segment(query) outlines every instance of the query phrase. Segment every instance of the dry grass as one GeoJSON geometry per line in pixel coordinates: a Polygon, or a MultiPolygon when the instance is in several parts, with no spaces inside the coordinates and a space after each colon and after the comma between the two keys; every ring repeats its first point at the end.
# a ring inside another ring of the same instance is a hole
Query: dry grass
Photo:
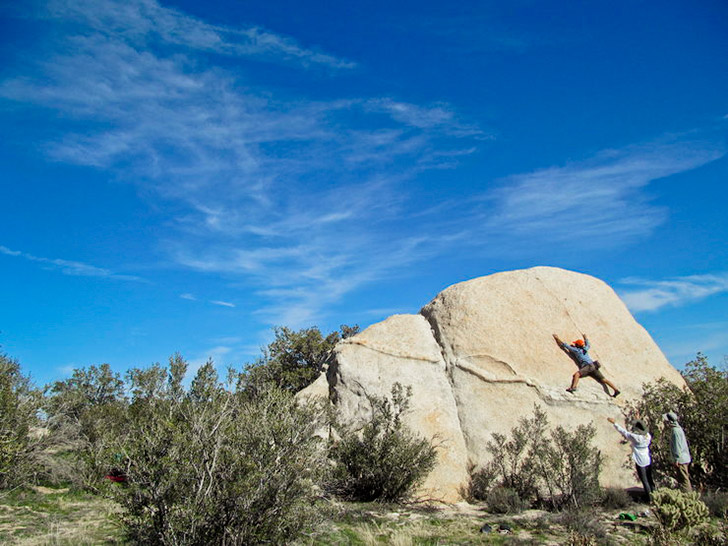
{"type": "Polygon", "coordinates": [[[108,501],[94,496],[72,492],[65,489],[36,488],[16,491],[0,500],[0,543],[11,543],[25,546],[46,545],[78,545],[121,544],[120,533],[112,521],[116,507],[108,501]]]}
{"type": "MultiPolygon", "coordinates": [[[[594,544],[649,545],[649,530],[654,524],[654,518],[641,518],[635,522],[620,522],[617,518],[620,510],[596,509],[589,513],[589,525],[580,525],[577,518],[532,509],[516,515],[487,514],[479,505],[441,506],[386,506],[374,503],[335,503],[322,508],[327,514],[325,526],[297,542],[298,546],[329,545],[373,546],[378,545],[409,546],[442,546],[459,544],[534,545],[557,545],[590,546],[594,544]],[[499,534],[498,526],[504,523],[513,528],[511,533],[499,534]],[[492,527],[491,533],[481,533],[480,528],[486,523],[492,527]],[[601,529],[595,536],[596,526],[601,529]]],[[[123,544],[121,532],[114,524],[115,505],[101,498],[66,490],[38,488],[34,490],[19,491],[0,499],[0,544],[41,545],[74,545],[123,544]]],[[[644,505],[633,505],[623,510],[634,512],[644,509],[644,505]]]]}
{"type": "MultiPolygon", "coordinates": [[[[599,512],[587,530],[574,529],[574,524],[565,525],[563,515],[535,510],[529,510],[517,515],[486,514],[482,506],[469,505],[432,507],[425,509],[421,507],[385,506],[374,504],[341,503],[333,510],[326,528],[298,543],[302,545],[343,545],[362,546],[383,545],[408,546],[413,545],[440,546],[462,544],[477,545],[481,544],[514,545],[557,545],[570,544],[577,546],[604,544],[645,545],[649,537],[647,531],[652,522],[645,519],[630,525],[625,525],[617,519],[619,511],[594,509],[599,512]],[[488,533],[481,533],[480,529],[486,522],[493,529],[488,533]],[[511,527],[511,532],[499,532],[500,523],[511,527]]],[[[640,506],[631,506],[634,512],[640,506]]]]}

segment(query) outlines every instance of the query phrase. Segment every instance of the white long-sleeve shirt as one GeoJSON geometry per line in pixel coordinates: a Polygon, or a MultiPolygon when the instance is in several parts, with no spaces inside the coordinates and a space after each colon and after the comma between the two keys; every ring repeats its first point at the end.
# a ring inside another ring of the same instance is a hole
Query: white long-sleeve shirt
{"type": "Polygon", "coordinates": [[[637,466],[644,467],[651,465],[651,457],[649,448],[652,438],[651,434],[642,435],[631,433],[616,423],[614,423],[614,426],[618,432],[630,442],[632,449],[632,457],[637,466]]]}

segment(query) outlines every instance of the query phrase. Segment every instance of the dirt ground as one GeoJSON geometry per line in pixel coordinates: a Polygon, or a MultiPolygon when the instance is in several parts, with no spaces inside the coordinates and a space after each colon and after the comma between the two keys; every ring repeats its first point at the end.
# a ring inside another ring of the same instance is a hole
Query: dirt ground
{"type": "MultiPolygon", "coordinates": [[[[295,545],[377,545],[390,544],[396,546],[421,545],[441,546],[450,545],[506,544],[521,545],[633,545],[648,544],[651,532],[658,524],[645,504],[635,503],[616,509],[595,508],[582,512],[553,513],[541,510],[528,510],[515,514],[489,514],[479,505],[464,503],[452,505],[418,503],[403,505],[385,505],[374,503],[347,503],[335,501],[321,501],[321,524],[314,529],[305,530],[295,545]],[[634,521],[619,519],[622,512],[637,515],[634,521]]],[[[67,490],[36,487],[0,495],[0,544],[47,545],[123,544],[122,532],[114,521],[119,508],[112,502],[96,496],[67,490]]],[[[675,543],[690,544],[690,540],[675,543]]]]}

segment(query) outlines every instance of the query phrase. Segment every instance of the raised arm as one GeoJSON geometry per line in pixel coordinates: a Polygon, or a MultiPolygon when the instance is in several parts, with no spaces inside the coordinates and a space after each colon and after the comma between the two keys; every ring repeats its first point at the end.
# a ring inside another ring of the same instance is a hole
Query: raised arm
{"type": "Polygon", "coordinates": [[[639,440],[631,433],[616,423],[614,418],[609,417],[607,419],[624,438],[631,441],[636,442],[639,440]]]}

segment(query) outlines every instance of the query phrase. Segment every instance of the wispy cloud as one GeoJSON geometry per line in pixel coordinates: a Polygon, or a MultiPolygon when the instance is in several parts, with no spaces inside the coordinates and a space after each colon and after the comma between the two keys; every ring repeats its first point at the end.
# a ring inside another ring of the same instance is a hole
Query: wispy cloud
{"type": "Polygon", "coordinates": [[[230,302],[223,301],[219,300],[210,300],[210,303],[217,306],[221,306],[225,307],[234,308],[236,307],[236,305],[230,302]]]}
{"type": "Polygon", "coordinates": [[[697,275],[673,278],[665,280],[654,280],[635,278],[623,279],[620,284],[626,286],[635,286],[640,288],[634,289],[626,288],[619,291],[622,299],[633,312],[654,311],[667,306],[680,306],[695,302],[714,295],[728,292],[728,273],[697,275]]]}
{"type": "Polygon", "coordinates": [[[355,63],[302,46],[293,38],[271,32],[257,26],[235,27],[210,24],[174,9],[162,6],[156,0],[52,0],[48,5],[48,16],[65,21],[77,21],[85,27],[108,36],[120,37],[133,44],[147,47],[157,42],[218,54],[243,57],[261,57],[267,60],[294,61],[304,65],[317,64],[339,69],[353,68],[355,63]]]}
{"type": "MultiPolygon", "coordinates": [[[[270,70],[295,71],[295,77],[316,78],[315,65],[335,74],[353,68],[355,63],[257,27],[214,25],[149,0],[53,0],[42,14],[56,31],[51,49],[37,53],[46,61],[25,65],[24,71],[0,83],[0,98],[43,110],[58,126],[46,142],[45,152],[56,161],[98,168],[123,182],[132,183],[161,204],[160,209],[174,211],[159,247],[173,265],[222,278],[230,288],[256,292],[263,302],[253,311],[264,321],[298,327],[316,322],[324,310],[359,288],[451,249],[472,248],[477,240],[506,246],[529,237],[536,245],[547,239],[562,241],[578,232],[594,245],[619,244],[650,232],[665,218],[665,211],[650,203],[643,190],[651,181],[704,164],[723,152],[698,143],[657,144],[605,152],[590,160],[508,177],[480,198],[465,194],[448,203],[413,202],[418,176],[430,169],[453,168],[461,158],[476,153],[492,135],[443,102],[417,104],[391,96],[320,98],[281,88],[261,87],[255,77],[258,61],[271,62],[270,70]],[[237,63],[218,62],[222,56],[235,57],[237,63]]],[[[57,263],[54,267],[77,274],[116,276],[109,271],[73,262],[57,263]]],[[[225,300],[206,301],[215,305],[232,306],[225,300]]]]}
{"type": "Polygon", "coordinates": [[[40,257],[24,252],[10,249],[4,246],[0,246],[0,253],[9,256],[22,258],[29,261],[41,264],[46,268],[58,270],[64,274],[74,276],[101,277],[126,281],[149,282],[147,280],[135,275],[129,275],[116,273],[108,269],[99,267],[81,262],[55,258],[50,258],[40,257]]]}
{"type": "Polygon", "coordinates": [[[705,142],[675,141],[667,143],[656,143],[634,146],[619,150],[607,150],[587,160],[513,176],[502,181],[500,187],[486,196],[485,203],[491,208],[487,227],[540,242],[545,239],[558,242],[576,239],[587,240],[592,246],[617,245],[648,234],[666,219],[667,210],[650,202],[649,195],[642,190],[651,182],[701,166],[724,155],[725,150],[705,142]]]}
{"type": "Polygon", "coordinates": [[[443,103],[425,106],[418,105],[395,100],[391,98],[380,98],[367,100],[364,107],[369,111],[386,113],[393,119],[408,126],[421,129],[436,128],[441,128],[449,134],[460,136],[475,136],[485,139],[493,138],[476,125],[465,123],[459,120],[457,114],[450,105],[443,103]]]}
{"type": "MultiPolygon", "coordinates": [[[[340,70],[354,67],[352,63],[298,44],[295,40],[253,27],[232,28],[213,25],[149,0],[74,0],[52,2],[44,15],[67,33],[54,47],[55,53],[23,75],[0,82],[0,97],[46,109],[74,122],[61,137],[48,142],[46,151],[54,160],[100,168],[124,181],[133,182],[165,202],[174,202],[176,233],[160,243],[175,265],[225,277],[234,285],[255,286],[258,295],[270,302],[257,312],[266,320],[298,326],[315,319],[321,309],[358,287],[430,254],[425,241],[438,235],[389,235],[406,208],[407,194],[403,185],[423,170],[453,166],[461,156],[476,152],[476,143],[487,136],[475,124],[463,122],[449,104],[416,105],[392,98],[349,97],[322,101],[312,97],[289,98],[284,90],[256,88],[251,68],[244,75],[210,61],[211,54],[270,60],[285,70],[316,65],[340,70]]],[[[217,299],[215,305],[233,305],[217,299]]]]}

